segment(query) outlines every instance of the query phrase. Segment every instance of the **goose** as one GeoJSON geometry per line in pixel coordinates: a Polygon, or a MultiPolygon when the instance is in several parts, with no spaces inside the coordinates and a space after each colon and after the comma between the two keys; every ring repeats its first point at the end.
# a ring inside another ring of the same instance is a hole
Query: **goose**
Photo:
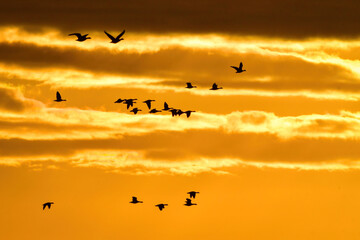
{"type": "Polygon", "coordinates": [[[239,67],[231,66],[230,67],[235,69],[236,71],[236,73],[241,73],[245,71],[247,71],[243,69],[243,64],[241,61],[239,67]]]}
{"type": "Polygon", "coordinates": [[[77,41],[82,42],[88,39],[92,39],[91,38],[86,36],[88,36],[88,34],[82,35],[79,33],[73,33],[68,35],[69,36],[73,36],[74,34],[77,38],[76,42],[77,41]]]}
{"type": "Polygon", "coordinates": [[[195,112],[197,111],[193,111],[189,110],[190,111],[185,111],[187,118],[189,118],[191,114],[191,112],[195,112]]]}
{"type": "Polygon", "coordinates": [[[160,211],[162,211],[165,206],[168,206],[168,204],[156,204],[158,205],[154,205],[159,208],[160,211]]]}
{"type": "Polygon", "coordinates": [[[152,109],[148,112],[150,113],[154,113],[161,112],[161,111],[156,109],[152,109]]]}
{"type": "Polygon", "coordinates": [[[161,110],[168,111],[172,109],[173,108],[169,108],[167,103],[165,101],[164,104],[164,109],[161,110]]]}
{"type": "Polygon", "coordinates": [[[222,89],[222,87],[218,87],[218,86],[215,82],[212,86],[212,88],[208,90],[215,90],[222,89]]]}
{"type": "Polygon", "coordinates": [[[125,31],[124,29],[123,32],[122,32],[115,38],[110,34],[105,31],[104,32],[112,41],[109,43],[113,43],[115,44],[121,41],[121,40],[125,40],[122,38],[120,38],[124,35],[125,31]]]}
{"type": "Polygon", "coordinates": [[[194,86],[189,82],[185,83],[188,85],[185,87],[190,89],[192,88],[196,88],[198,87],[194,86]]]}
{"type": "Polygon", "coordinates": [[[54,202],[47,202],[43,204],[43,209],[44,211],[47,206],[49,210],[50,209],[52,204],[54,204],[54,202]]]}
{"type": "Polygon", "coordinates": [[[143,201],[139,201],[138,202],[137,197],[134,197],[133,195],[132,200],[130,203],[136,204],[139,203],[143,203],[143,201]]]}
{"type": "Polygon", "coordinates": [[[128,105],[127,106],[127,108],[128,110],[130,106],[133,107],[133,104],[137,102],[134,101],[138,99],[124,99],[124,104],[128,105]]]}
{"type": "Polygon", "coordinates": [[[183,205],[187,206],[198,205],[196,203],[192,203],[191,200],[192,199],[186,198],[186,203],[183,205]]]}
{"type": "Polygon", "coordinates": [[[148,109],[151,109],[151,102],[156,100],[145,100],[147,101],[143,101],[144,104],[145,102],[148,107],[148,109]]]}
{"type": "Polygon", "coordinates": [[[198,193],[200,192],[191,191],[187,193],[190,195],[190,198],[195,198],[197,193],[198,193]]]}
{"type": "Polygon", "coordinates": [[[137,108],[133,108],[130,112],[133,112],[135,115],[139,112],[137,111],[142,111],[142,110],[137,108]]]}
{"type": "Polygon", "coordinates": [[[115,103],[121,103],[126,100],[124,99],[119,98],[119,99],[114,102],[115,103]]]}
{"type": "Polygon", "coordinates": [[[57,102],[66,101],[66,99],[62,99],[60,94],[57,90],[56,96],[56,100],[53,100],[57,102]]]}

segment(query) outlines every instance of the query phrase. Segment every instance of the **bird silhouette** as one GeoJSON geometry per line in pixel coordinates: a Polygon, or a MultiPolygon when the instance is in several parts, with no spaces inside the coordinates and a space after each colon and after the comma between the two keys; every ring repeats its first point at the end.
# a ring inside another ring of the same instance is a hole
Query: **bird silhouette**
{"type": "Polygon", "coordinates": [[[198,193],[200,192],[191,191],[187,193],[190,195],[190,198],[195,198],[197,193],[198,193]]]}
{"type": "Polygon", "coordinates": [[[176,116],[177,115],[177,111],[180,109],[171,109],[170,112],[172,113],[172,117],[176,116]]]}
{"type": "Polygon", "coordinates": [[[187,118],[189,118],[191,114],[191,112],[195,112],[197,111],[193,111],[189,110],[190,111],[185,111],[187,118]]]}
{"type": "Polygon", "coordinates": [[[173,108],[169,108],[168,104],[165,102],[164,103],[164,108],[161,110],[168,111],[172,109],[173,108]]]}
{"type": "Polygon", "coordinates": [[[60,94],[57,90],[56,96],[56,100],[53,100],[57,102],[66,101],[66,99],[62,99],[60,94]]]}
{"type": "Polygon", "coordinates": [[[158,205],[154,205],[159,208],[160,211],[162,211],[165,206],[168,206],[168,204],[156,204],[158,205]]]}
{"type": "Polygon", "coordinates": [[[176,115],[180,116],[184,113],[186,113],[181,110],[179,108],[176,113],[176,115]]]}
{"type": "Polygon", "coordinates": [[[124,99],[119,98],[119,99],[114,102],[115,103],[121,103],[126,100],[124,99]]]}
{"type": "Polygon", "coordinates": [[[125,99],[124,101],[124,105],[125,103],[127,105],[127,109],[129,109],[130,106],[133,107],[133,104],[137,102],[134,101],[138,99],[125,99]]]}
{"type": "Polygon", "coordinates": [[[136,204],[139,203],[143,203],[143,201],[139,201],[138,202],[137,197],[134,197],[133,195],[132,200],[130,203],[136,204]]]}
{"type": "Polygon", "coordinates": [[[152,109],[148,112],[150,113],[154,113],[161,112],[161,110],[153,109],[152,109]]]}
{"type": "Polygon", "coordinates": [[[144,104],[145,102],[148,107],[148,109],[151,109],[151,102],[156,100],[145,100],[147,101],[143,101],[144,104]]]}
{"type": "Polygon", "coordinates": [[[73,34],[69,34],[68,36],[72,36],[73,35],[77,36],[77,40],[76,41],[82,42],[88,39],[92,39],[91,38],[86,36],[88,36],[88,34],[82,35],[79,33],[71,33],[73,34]]]}
{"type": "Polygon", "coordinates": [[[213,87],[209,90],[215,90],[222,89],[222,87],[217,87],[219,86],[215,83],[211,86],[213,87]]]}
{"type": "Polygon", "coordinates": [[[104,32],[112,41],[109,43],[113,43],[115,44],[121,41],[121,40],[125,40],[122,38],[120,38],[124,35],[125,31],[124,29],[123,32],[122,32],[115,38],[110,34],[105,31],[104,32]]]}
{"type": "Polygon", "coordinates": [[[192,199],[186,198],[186,203],[183,205],[187,206],[198,205],[196,203],[192,203],[191,200],[192,199]]]}
{"type": "Polygon", "coordinates": [[[44,211],[47,206],[50,210],[52,204],[54,204],[54,202],[47,202],[43,204],[43,209],[44,211]]]}
{"type": "Polygon", "coordinates": [[[198,87],[194,86],[189,82],[185,83],[188,85],[185,87],[190,89],[192,88],[196,88],[198,87]]]}
{"type": "Polygon", "coordinates": [[[243,64],[241,61],[239,67],[233,66],[229,66],[235,69],[236,71],[236,73],[241,73],[245,71],[247,71],[243,69],[243,64]]]}
{"type": "Polygon", "coordinates": [[[142,111],[142,110],[137,108],[133,108],[130,112],[132,112],[136,115],[138,111],[142,111]]]}

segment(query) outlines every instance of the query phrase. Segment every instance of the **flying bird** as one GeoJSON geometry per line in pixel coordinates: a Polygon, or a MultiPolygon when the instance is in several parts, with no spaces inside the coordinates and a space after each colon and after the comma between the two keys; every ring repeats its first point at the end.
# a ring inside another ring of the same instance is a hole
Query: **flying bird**
{"type": "Polygon", "coordinates": [[[121,103],[126,100],[124,99],[119,98],[119,99],[114,102],[115,103],[121,103]]]}
{"type": "Polygon", "coordinates": [[[161,111],[156,109],[152,109],[148,112],[150,113],[154,113],[161,112],[161,111]]]}
{"type": "Polygon", "coordinates": [[[215,82],[212,86],[212,88],[208,90],[215,90],[222,89],[222,87],[218,87],[218,86],[215,82]]]}
{"type": "Polygon", "coordinates": [[[56,100],[53,100],[57,102],[66,101],[66,99],[62,99],[60,94],[57,90],[56,96],[56,100]]]}
{"type": "Polygon", "coordinates": [[[191,191],[187,193],[190,195],[190,198],[195,198],[197,193],[198,193],[200,192],[191,191]]]}
{"type": "Polygon", "coordinates": [[[130,106],[133,107],[133,104],[137,102],[134,101],[138,99],[124,99],[124,104],[128,105],[127,106],[127,108],[128,110],[130,106]]]}
{"type": "Polygon", "coordinates": [[[190,111],[185,111],[187,118],[189,118],[191,114],[191,112],[195,112],[197,111],[193,111],[189,110],[190,111]]]}
{"type": "Polygon", "coordinates": [[[165,206],[168,206],[168,204],[157,204],[159,205],[154,205],[159,208],[160,211],[162,211],[165,206]]]}
{"type": "Polygon", "coordinates": [[[173,108],[169,108],[167,103],[165,101],[164,104],[164,109],[161,110],[168,111],[172,109],[173,108]]]}
{"type": "Polygon", "coordinates": [[[142,110],[137,108],[133,108],[130,112],[132,112],[136,115],[138,111],[142,111],[142,110]]]}
{"type": "Polygon", "coordinates": [[[236,73],[241,73],[245,71],[247,71],[243,69],[243,64],[241,61],[239,67],[232,66],[230,66],[236,70],[236,73]]]}
{"type": "Polygon", "coordinates": [[[77,36],[77,40],[76,41],[82,42],[88,39],[92,39],[91,38],[86,36],[88,36],[88,34],[82,35],[79,33],[71,33],[73,34],[69,34],[68,36],[72,36],[73,35],[77,36]]]}
{"type": "Polygon", "coordinates": [[[191,85],[193,84],[189,82],[185,83],[188,85],[185,87],[190,89],[192,88],[196,88],[198,87],[191,85]]]}
{"type": "Polygon", "coordinates": [[[109,43],[113,43],[115,44],[121,41],[121,40],[125,40],[122,38],[120,38],[124,35],[125,31],[124,29],[123,32],[122,32],[115,38],[110,34],[105,31],[104,32],[112,41],[109,43]]]}
{"type": "Polygon", "coordinates": [[[139,201],[138,202],[137,197],[134,197],[133,195],[132,200],[130,203],[136,204],[139,203],[143,203],[143,201],[139,201]]]}
{"type": "Polygon", "coordinates": [[[183,205],[187,206],[198,205],[196,203],[192,203],[191,200],[192,199],[186,198],[186,203],[183,205]]]}
{"type": "Polygon", "coordinates": [[[145,102],[148,107],[148,109],[151,109],[151,102],[156,100],[145,100],[147,101],[143,101],[144,104],[145,102]]]}
{"type": "Polygon", "coordinates": [[[54,204],[54,202],[47,202],[43,204],[43,209],[44,211],[47,206],[50,210],[52,204],[54,204]]]}

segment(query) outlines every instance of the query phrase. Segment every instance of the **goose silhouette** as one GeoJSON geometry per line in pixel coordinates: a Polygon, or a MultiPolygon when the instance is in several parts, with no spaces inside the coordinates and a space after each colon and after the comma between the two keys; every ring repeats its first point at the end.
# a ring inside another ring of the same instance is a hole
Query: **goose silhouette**
{"type": "Polygon", "coordinates": [[[169,108],[168,104],[165,102],[164,103],[164,108],[161,110],[168,111],[172,109],[173,108],[169,108]]]}
{"type": "Polygon", "coordinates": [[[86,36],[88,36],[88,34],[82,35],[79,33],[73,33],[68,35],[69,36],[73,36],[73,35],[77,37],[77,40],[76,41],[82,42],[88,39],[92,39],[91,38],[86,36]]]}
{"type": "Polygon", "coordinates": [[[148,112],[150,113],[154,113],[161,112],[161,110],[153,109],[152,109],[148,112]]]}
{"type": "Polygon", "coordinates": [[[166,207],[164,206],[168,206],[168,204],[156,204],[158,205],[154,205],[159,208],[160,212],[161,211],[166,207]]]}
{"type": "Polygon", "coordinates": [[[127,105],[127,109],[129,109],[130,106],[133,107],[133,104],[137,102],[134,101],[138,99],[125,99],[124,101],[124,105],[125,103],[127,105]]]}
{"type": "Polygon", "coordinates": [[[137,111],[142,111],[142,110],[137,108],[133,108],[130,112],[133,112],[135,115],[139,112],[137,111]]]}
{"type": "Polygon", "coordinates": [[[208,90],[215,90],[222,89],[222,87],[218,87],[218,86],[215,82],[212,86],[212,88],[208,90]]]}
{"type": "Polygon", "coordinates": [[[190,111],[185,111],[187,118],[189,118],[192,112],[196,112],[197,111],[193,111],[189,110],[190,111]]]}
{"type": "Polygon", "coordinates": [[[192,199],[186,198],[186,203],[183,205],[187,206],[198,205],[196,203],[192,203],[191,200],[192,199]]]}
{"type": "Polygon", "coordinates": [[[62,98],[59,92],[57,90],[56,96],[56,100],[53,100],[57,102],[66,101],[66,99],[62,99],[62,98]]]}
{"type": "Polygon", "coordinates": [[[191,85],[193,84],[189,82],[185,83],[188,85],[185,87],[190,89],[192,88],[196,88],[198,87],[191,85]]]}
{"type": "Polygon", "coordinates": [[[47,202],[43,204],[43,209],[44,211],[47,206],[49,210],[50,209],[52,204],[54,204],[54,202],[47,202]]]}
{"type": "Polygon", "coordinates": [[[244,63],[240,62],[239,67],[233,66],[229,66],[235,69],[236,71],[236,73],[241,73],[245,71],[247,71],[243,69],[243,64],[244,63]]]}
{"type": "Polygon", "coordinates": [[[139,201],[138,202],[137,197],[134,197],[133,195],[132,200],[130,203],[136,204],[139,203],[143,203],[143,201],[139,201]]]}
{"type": "Polygon", "coordinates": [[[121,38],[124,34],[125,32],[125,30],[122,31],[124,32],[122,32],[115,38],[110,34],[105,31],[104,32],[112,41],[109,43],[113,43],[115,44],[125,39],[121,38]]]}
{"type": "Polygon", "coordinates": [[[190,198],[195,198],[196,197],[196,193],[197,194],[200,192],[191,191],[187,193],[190,195],[190,198]]]}
{"type": "Polygon", "coordinates": [[[148,107],[148,109],[151,109],[151,102],[156,100],[145,100],[147,101],[143,101],[144,104],[145,102],[148,107]]]}
{"type": "Polygon", "coordinates": [[[119,99],[114,102],[115,103],[121,103],[126,100],[124,99],[119,98],[119,99]]]}

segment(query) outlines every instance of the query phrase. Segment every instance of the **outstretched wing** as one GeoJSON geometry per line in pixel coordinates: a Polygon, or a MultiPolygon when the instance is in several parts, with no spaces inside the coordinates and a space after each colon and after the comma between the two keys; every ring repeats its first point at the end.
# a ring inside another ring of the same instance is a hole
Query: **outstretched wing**
{"type": "Polygon", "coordinates": [[[185,83],[187,84],[187,87],[191,88],[192,86],[193,85],[189,82],[185,83]]]}
{"type": "Polygon", "coordinates": [[[46,207],[46,204],[43,204],[43,211],[46,207]]]}
{"type": "Polygon", "coordinates": [[[230,67],[235,69],[236,70],[240,69],[239,68],[234,66],[230,66],[230,67]]]}
{"type": "Polygon", "coordinates": [[[145,102],[149,109],[151,109],[151,101],[147,101],[145,102]]]}
{"type": "MultiPolygon", "coordinates": [[[[83,36],[79,33],[74,33],[67,35],[70,36],[74,35],[78,37],[79,38],[83,36]]],[[[85,35],[86,36],[89,34],[85,35]]]]}
{"type": "Polygon", "coordinates": [[[110,39],[114,41],[115,39],[113,36],[105,31],[104,32],[110,39]]]}
{"type": "Polygon", "coordinates": [[[168,109],[169,108],[167,103],[165,101],[164,103],[164,109],[168,109]]]}
{"type": "Polygon", "coordinates": [[[191,204],[191,199],[187,198],[186,200],[186,204],[191,204]]]}
{"type": "Polygon", "coordinates": [[[137,197],[132,197],[133,202],[137,202],[137,197]]]}
{"type": "Polygon", "coordinates": [[[55,99],[60,100],[62,99],[60,94],[57,90],[56,97],[57,98],[55,99]]]}
{"type": "Polygon", "coordinates": [[[217,84],[215,82],[212,86],[212,88],[216,89],[217,88],[217,84]]]}
{"type": "Polygon", "coordinates": [[[241,61],[239,66],[240,70],[242,70],[243,66],[243,63],[241,61]]]}
{"type": "Polygon", "coordinates": [[[189,118],[191,114],[191,111],[187,111],[186,114],[187,118],[189,118]]]}
{"type": "Polygon", "coordinates": [[[124,35],[125,31],[124,29],[123,32],[122,32],[118,35],[116,39],[119,39],[124,35]]]}

